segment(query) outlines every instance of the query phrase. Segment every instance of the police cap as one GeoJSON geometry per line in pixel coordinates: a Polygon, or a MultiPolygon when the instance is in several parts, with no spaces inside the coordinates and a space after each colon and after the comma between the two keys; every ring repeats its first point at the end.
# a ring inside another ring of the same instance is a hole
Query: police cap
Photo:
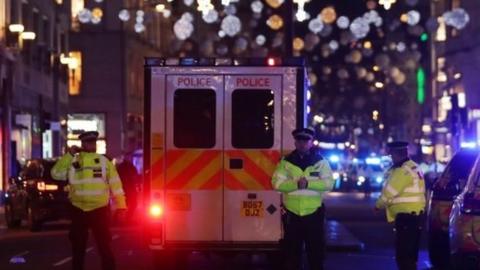
{"type": "Polygon", "coordinates": [[[96,131],[88,131],[80,134],[78,138],[82,141],[94,141],[98,139],[99,133],[96,131]]]}
{"type": "Polygon", "coordinates": [[[397,150],[404,149],[408,148],[408,142],[402,141],[392,141],[394,142],[387,143],[387,147],[392,150],[397,150]]]}
{"type": "Polygon", "coordinates": [[[299,128],[292,131],[292,133],[293,137],[297,140],[309,140],[314,138],[315,132],[313,128],[307,127],[309,128],[299,128]]]}

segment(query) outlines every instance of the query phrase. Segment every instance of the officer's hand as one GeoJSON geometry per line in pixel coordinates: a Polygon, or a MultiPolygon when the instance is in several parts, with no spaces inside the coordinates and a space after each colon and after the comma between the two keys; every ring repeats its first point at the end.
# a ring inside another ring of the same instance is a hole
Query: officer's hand
{"type": "Polygon", "coordinates": [[[298,190],[299,189],[306,189],[308,186],[308,182],[305,177],[303,177],[299,179],[297,183],[298,190]]]}
{"type": "Polygon", "coordinates": [[[76,155],[75,154],[80,152],[81,150],[81,148],[77,146],[74,145],[68,148],[68,152],[72,155],[76,155]]]}

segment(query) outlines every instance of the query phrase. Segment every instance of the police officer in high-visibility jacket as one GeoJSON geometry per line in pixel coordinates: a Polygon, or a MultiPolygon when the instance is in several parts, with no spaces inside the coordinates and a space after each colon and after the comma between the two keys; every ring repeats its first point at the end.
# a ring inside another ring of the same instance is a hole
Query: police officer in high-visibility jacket
{"type": "Polygon", "coordinates": [[[322,200],[323,194],[333,188],[334,180],[329,164],[319,153],[319,149],[313,146],[314,130],[310,128],[300,128],[291,132],[295,139],[295,150],[280,161],[272,177],[272,184],[274,189],[283,193],[283,204],[285,211],[282,219],[284,223],[284,238],[281,243],[286,261],[284,265],[287,269],[301,269],[302,252],[304,244],[306,249],[308,262],[311,270],[323,269],[325,242],[324,228],[325,210],[322,200]]]}
{"type": "Polygon", "coordinates": [[[61,180],[67,180],[69,184],[69,197],[71,204],[71,225],[69,235],[70,240],[72,244],[72,268],[76,270],[83,269],[88,235],[88,230],[91,229],[96,242],[101,259],[102,269],[115,269],[115,263],[113,253],[111,249],[111,237],[109,225],[110,219],[110,212],[109,201],[112,196],[119,216],[124,216],[124,210],[126,206],[124,193],[120,179],[114,165],[104,156],[96,153],[96,141],[98,136],[98,132],[84,132],[79,137],[83,148],[71,147],[66,154],[59,159],[51,170],[51,174],[54,179],[61,180]]]}
{"type": "Polygon", "coordinates": [[[408,157],[408,142],[395,141],[387,144],[388,154],[392,157],[393,165],[387,172],[385,185],[383,188],[380,198],[377,200],[375,209],[377,210],[385,208],[388,223],[394,222],[395,234],[396,264],[400,270],[404,270],[417,269],[417,263],[422,222],[425,209],[425,185],[423,176],[418,165],[408,157]]]}

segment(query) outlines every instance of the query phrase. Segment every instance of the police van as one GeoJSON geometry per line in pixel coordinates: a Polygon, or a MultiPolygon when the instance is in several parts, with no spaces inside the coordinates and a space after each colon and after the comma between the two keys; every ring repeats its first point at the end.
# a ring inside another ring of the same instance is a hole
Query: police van
{"type": "Polygon", "coordinates": [[[281,195],[272,189],[271,176],[281,156],[295,148],[291,133],[296,127],[304,127],[306,123],[308,82],[306,69],[303,58],[195,59],[191,58],[169,59],[147,58],[145,65],[145,92],[144,167],[146,208],[148,212],[145,232],[150,248],[158,252],[156,256],[163,257],[191,250],[227,250],[265,251],[278,249],[279,240],[282,236],[281,211],[281,195]]]}

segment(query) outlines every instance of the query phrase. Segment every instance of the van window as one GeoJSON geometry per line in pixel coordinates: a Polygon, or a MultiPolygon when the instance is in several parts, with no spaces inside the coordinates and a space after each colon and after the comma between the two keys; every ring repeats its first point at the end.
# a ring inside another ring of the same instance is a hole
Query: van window
{"type": "Polygon", "coordinates": [[[216,124],[216,94],[214,90],[208,89],[177,89],[174,94],[174,117],[173,121],[174,127],[174,145],[179,148],[211,148],[215,146],[216,124]]]}
{"type": "Polygon", "coordinates": [[[245,89],[238,89],[232,92],[232,146],[236,148],[270,148],[273,146],[274,132],[274,96],[273,91],[269,90],[245,89]]]}

